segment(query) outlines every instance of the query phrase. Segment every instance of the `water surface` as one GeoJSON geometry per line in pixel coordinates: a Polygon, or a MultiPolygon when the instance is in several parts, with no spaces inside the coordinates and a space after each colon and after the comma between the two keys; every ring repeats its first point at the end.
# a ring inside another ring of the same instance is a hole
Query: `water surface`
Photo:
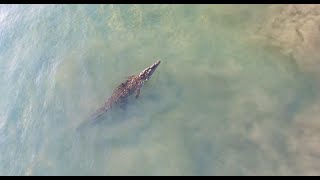
{"type": "Polygon", "coordinates": [[[299,70],[292,58],[282,54],[277,48],[267,47],[252,39],[254,25],[260,21],[269,5],[0,5],[0,175],[291,175],[307,173],[311,164],[320,168],[319,153],[315,161],[309,162],[301,158],[306,149],[296,147],[303,143],[300,126],[295,123],[295,119],[302,116],[306,109],[315,104],[320,105],[315,100],[319,94],[313,77],[299,70]],[[157,59],[162,61],[156,72],[143,88],[139,99],[130,101],[127,110],[115,109],[97,126],[89,128],[79,133],[74,130],[110,96],[115,87],[129,76],[138,73],[157,59]]]}

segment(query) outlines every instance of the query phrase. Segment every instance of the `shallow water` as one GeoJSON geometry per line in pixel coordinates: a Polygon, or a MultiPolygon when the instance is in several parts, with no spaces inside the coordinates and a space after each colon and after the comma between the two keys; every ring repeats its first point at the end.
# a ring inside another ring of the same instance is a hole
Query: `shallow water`
{"type": "MultiPolygon", "coordinates": [[[[306,73],[301,72],[292,59],[275,48],[263,46],[263,42],[256,42],[251,38],[254,26],[263,16],[269,5],[0,5],[0,175],[287,175],[304,174],[308,172],[308,161],[301,167],[298,155],[304,152],[303,148],[293,150],[292,144],[301,142],[291,137],[299,136],[299,128],[293,120],[314,103],[318,93],[315,79],[306,73]],[[114,109],[96,126],[77,133],[76,128],[87,119],[90,114],[100,107],[111,94],[115,87],[128,76],[138,73],[157,59],[162,61],[156,72],[143,88],[139,99],[130,101],[127,110],[114,109]]],[[[316,166],[320,168],[320,161],[316,166]]]]}

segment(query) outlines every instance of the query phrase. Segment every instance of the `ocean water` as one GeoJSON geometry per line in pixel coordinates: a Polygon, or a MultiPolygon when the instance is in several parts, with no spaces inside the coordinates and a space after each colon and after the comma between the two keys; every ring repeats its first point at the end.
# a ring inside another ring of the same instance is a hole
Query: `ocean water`
{"type": "Polygon", "coordinates": [[[254,25],[260,22],[269,5],[0,5],[0,175],[292,175],[317,173],[320,168],[320,153],[315,153],[312,160],[305,158],[304,154],[309,152],[305,145],[304,133],[308,128],[301,129],[301,124],[295,122],[297,118],[303,119],[308,117],[304,113],[310,107],[320,104],[316,100],[319,94],[316,78],[300,70],[291,58],[283,54],[276,48],[265,46],[265,42],[254,41],[254,25]],[[103,122],[79,132],[75,129],[103,104],[117,86],[129,76],[138,73],[158,59],[162,60],[160,66],[143,88],[139,98],[130,100],[126,111],[115,108],[103,117],[103,122]]]}

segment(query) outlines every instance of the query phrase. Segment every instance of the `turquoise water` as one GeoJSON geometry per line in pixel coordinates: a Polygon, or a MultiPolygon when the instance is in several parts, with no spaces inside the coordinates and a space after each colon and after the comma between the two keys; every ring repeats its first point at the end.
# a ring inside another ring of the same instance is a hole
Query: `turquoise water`
{"type": "Polygon", "coordinates": [[[312,166],[320,167],[320,162],[316,160],[311,162],[305,160],[302,155],[308,150],[303,148],[303,142],[300,137],[300,127],[295,122],[296,117],[313,105],[318,94],[315,84],[316,80],[306,73],[301,72],[292,59],[280,53],[278,49],[265,46],[251,39],[253,26],[260,21],[269,5],[0,5],[0,175],[284,175],[307,174],[312,166]],[[88,128],[80,133],[75,130],[82,122],[86,121],[90,114],[100,107],[111,94],[115,87],[129,76],[138,73],[157,59],[162,61],[156,72],[142,89],[139,99],[130,101],[126,112],[115,109],[97,126],[88,128]],[[292,144],[301,144],[301,148],[294,148],[292,144]]]}

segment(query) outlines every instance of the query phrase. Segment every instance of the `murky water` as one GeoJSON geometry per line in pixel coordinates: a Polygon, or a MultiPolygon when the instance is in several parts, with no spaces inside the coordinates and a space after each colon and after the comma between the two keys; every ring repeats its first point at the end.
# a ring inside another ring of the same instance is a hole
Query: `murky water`
{"type": "MultiPolygon", "coordinates": [[[[300,70],[291,58],[282,54],[277,48],[267,47],[251,38],[254,26],[263,16],[269,5],[0,5],[0,175],[291,175],[308,173],[308,162],[298,157],[306,150],[295,146],[303,146],[300,136],[300,128],[295,121],[296,117],[304,116],[305,110],[314,105],[319,93],[314,77],[300,70]],[[138,73],[157,59],[162,61],[156,72],[143,88],[139,99],[130,101],[126,111],[115,108],[104,119],[100,124],[79,133],[75,129],[110,96],[115,87],[129,76],[138,73]]],[[[312,165],[320,168],[319,153],[312,165]]]]}

